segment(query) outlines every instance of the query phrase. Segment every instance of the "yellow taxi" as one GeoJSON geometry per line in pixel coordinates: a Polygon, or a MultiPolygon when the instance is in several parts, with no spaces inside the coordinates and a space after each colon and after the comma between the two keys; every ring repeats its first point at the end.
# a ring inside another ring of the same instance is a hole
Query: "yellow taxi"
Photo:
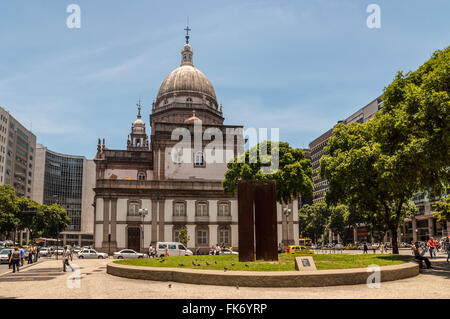
{"type": "Polygon", "coordinates": [[[287,247],[286,252],[288,254],[314,254],[313,250],[309,247],[298,245],[292,245],[287,247]]]}

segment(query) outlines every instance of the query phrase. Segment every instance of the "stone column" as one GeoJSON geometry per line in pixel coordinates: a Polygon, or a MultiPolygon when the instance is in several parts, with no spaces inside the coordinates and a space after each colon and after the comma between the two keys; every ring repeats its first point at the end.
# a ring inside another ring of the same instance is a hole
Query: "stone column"
{"type": "Polygon", "coordinates": [[[29,245],[30,237],[30,232],[27,228],[26,235],[26,244],[29,245]]]}
{"type": "Polygon", "coordinates": [[[80,233],[78,236],[78,245],[81,246],[82,239],[82,235],[80,233]]]}
{"type": "Polygon", "coordinates": [[[354,243],[357,242],[358,237],[357,236],[357,227],[354,227],[353,230],[353,239],[354,243]]]}
{"type": "Polygon", "coordinates": [[[433,218],[431,217],[429,218],[428,219],[428,233],[429,233],[428,235],[429,237],[434,236],[433,223],[433,218]]]}
{"type": "Polygon", "coordinates": [[[447,221],[447,236],[450,236],[450,221],[447,221]]]}
{"type": "Polygon", "coordinates": [[[285,206],[283,205],[281,205],[281,209],[282,225],[282,241],[285,246],[289,245],[288,244],[288,236],[287,232],[288,228],[286,215],[284,213],[285,206]]]}
{"type": "Polygon", "coordinates": [[[164,208],[165,200],[159,200],[159,237],[159,241],[164,241],[164,231],[165,213],[164,208]]]}
{"type": "Polygon", "coordinates": [[[332,243],[333,241],[333,233],[330,229],[329,231],[329,242],[332,243]]]}
{"type": "Polygon", "coordinates": [[[295,245],[294,230],[293,216],[294,212],[293,208],[293,204],[292,203],[288,205],[288,210],[289,208],[291,212],[288,217],[288,230],[289,228],[288,234],[289,238],[288,239],[289,244],[295,245]]]}
{"type": "Polygon", "coordinates": [[[221,242],[219,241],[218,234],[218,225],[209,225],[209,242],[208,246],[211,247],[212,244],[218,243],[220,246],[221,242]]]}
{"type": "Polygon", "coordinates": [[[109,210],[110,208],[110,204],[111,200],[109,199],[104,199],[103,208],[103,240],[102,247],[103,249],[107,249],[108,247],[108,238],[109,230],[110,214],[109,210]]]}
{"type": "Polygon", "coordinates": [[[155,246],[157,241],[158,241],[157,234],[157,225],[158,221],[157,214],[157,201],[153,199],[152,198],[151,205],[151,212],[152,216],[151,221],[151,243],[154,247],[155,246]]]}
{"type": "Polygon", "coordinates": [[[418,232],[416,231],[417,229],[417,221],[415,217],[412,220],[412,229],[413,241],[414,243],[417,242],[418,238],[417,239],[418,232]]]}
{"type": "Polygon", "coordinates": [[[23,231],[19,231],[19,246],[22,246],[23,236],[23,231]]]}
{"type": "Polygon", "coordinates": [[[117,247],[117,238],[116,240],[117,232],[117,198],[113,198],[111,201],[111,244],[110,242],[111,247],[111,251],[115,250],[117,247]]]}

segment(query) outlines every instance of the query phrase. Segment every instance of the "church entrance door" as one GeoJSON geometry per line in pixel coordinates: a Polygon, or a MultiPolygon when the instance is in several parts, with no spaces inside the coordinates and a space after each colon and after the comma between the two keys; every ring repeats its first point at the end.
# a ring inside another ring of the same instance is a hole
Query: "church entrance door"
{"type": "Polygon", "coordinates": [[[128,249],[130,249],[134,250],[138,252],[140,251],[140,229],[136,227],[131,227],[133,228],[128,228],[128,249]]]}

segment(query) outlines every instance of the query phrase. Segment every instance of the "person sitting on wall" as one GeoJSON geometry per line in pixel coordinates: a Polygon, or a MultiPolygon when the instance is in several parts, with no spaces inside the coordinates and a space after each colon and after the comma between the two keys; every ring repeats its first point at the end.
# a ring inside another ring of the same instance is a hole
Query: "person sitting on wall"
{"type": "Polygon", "coordinates": [[[427,269],[429,269],[433,268],[428,258],[423,256],[419,251],[419,244],[417,241],[412,247],[415,259],[421,261],[425,261],[425,263],[427,267],[427,269]]]}

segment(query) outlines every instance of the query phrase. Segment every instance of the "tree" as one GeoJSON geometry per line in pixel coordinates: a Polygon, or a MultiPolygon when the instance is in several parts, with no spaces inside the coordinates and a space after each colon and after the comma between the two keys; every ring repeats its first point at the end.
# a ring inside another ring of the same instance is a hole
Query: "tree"
{"type": "Polygon", "coordinates": [[[8,233],[16,230],[19,224],[19,219],[17,215],[16,196],[13,188],[9,185],[0,186],[0,234],[8,233]]]}
{"type": "Polygon", "coordinates": [[[179,231],[179,239],[182,244],[187,247],[187,243],[189,242],[190,238],[188,234],[187,228],[184,225],[179,231]]]}
{"type": "Polygon", "coordinates": [[[18,228],[23,230],[26,229],[30,230],[31,239],[34,234],[39,231],[38,226],[36,222],[36,218],[37,213],[41,206],[36,202],[26,197],[22,196],[17,198],[16,201],[17,210],[17,214],[19,221],[18,228]]]}
{"type": "Polygon", "coordinates": [[[355,208],[344,205],[341,204],[335,207],[330,207],[330,214],[328,220],[327,228],[334,232],[338,234],[344,243],[346,243],[349,241],[353,241],[353,230],[358,223],[364,222],[363,218],[355,208]]]}
{"type": "Polygon", "coordinates": [[[275,143],[270,141],[265,143],[261,143],[242,154],[227,165],[228,170],[225,174],[225,178],[222,183],[225,192],[235,194],[237,190],[237,183],[239,179],[248,180],[275,180],[277,191],[277,201],[281,203],[290,203],[293,199],[298,198],[298,194],[312,195],[313,185],[311,178],[312,174],[311,161],[305,158],[303,150],[299,149],[291,148],[288,143],[283,142],[275,143]],[[277,171],[268,168],[268,162],[272,163],[279,162],[277,171]],[[269,173],[261,171],[265,166],[269,173]]]}
{"type": "Polygon", "coordinates": [[[66,210],[58,204],[53,204],[51,205],[41,205],[38,215],[36,217],[36,228],[42,230],[42,236],[47,237],[51,237],[56,238],[60,232],[64,230],[70,224],[70,219],[67,215],[66,210]]]}
{"type": "Polygon", "coordinates": [[[435,210],[434,215],[437,219],[437,221],[442,223],[448,221],[450,221],[450,196],[447,196],[447,197],[442,200],[444,201],[439,201],[435,203],[435,210]]]}
{"type": "Polygon", "coordinates": [[[411,212],[409,200],[417,191],[426,189],[436,194],[442,192],[444,186],[449,184],[450,112],[450,48],[440,51],[436,51],[431,58],[414,72],[409,72],[405,76],[400,71],[394,80],[384,91],[382,108],[373,119],[364,124],[352,123],[347,125],[341,124],[336,126],[325,150],[330,155],[322,157],[320,170],[321,176],[328,179],[330,190],[326,198],[327,202],[333,204],[350,203],[362,208],[369,214],[376,215],[392,233],[393,252],[398,254],[397,235],[397,228],[411,212]]]}
{"type": "Polygon", "coordinates": [[[325,230],[331,211],[328,207],[325,202],[320,202],[310,205],[305,205],[298,211],[299,217],[299,229],[300,233],[309,237],[316,243],[325,230]]]}

